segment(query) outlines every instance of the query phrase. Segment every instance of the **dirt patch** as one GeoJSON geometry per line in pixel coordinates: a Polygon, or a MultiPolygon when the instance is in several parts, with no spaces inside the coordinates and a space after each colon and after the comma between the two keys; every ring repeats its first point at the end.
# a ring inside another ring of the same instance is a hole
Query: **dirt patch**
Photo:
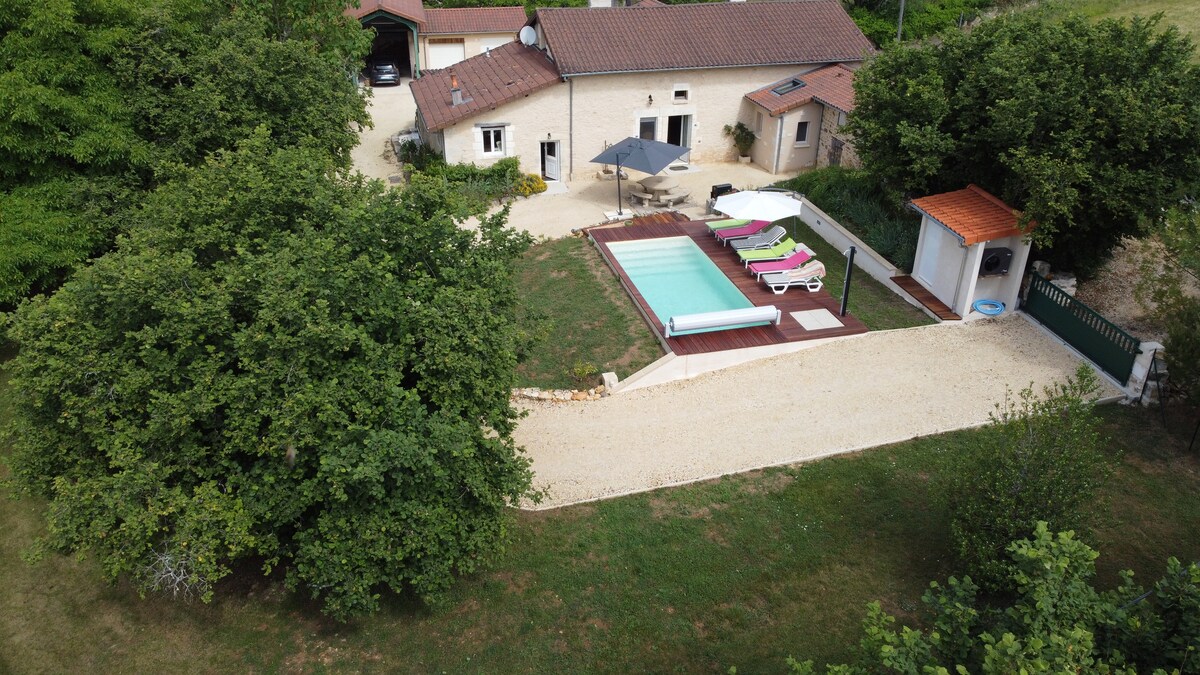
{"type": "Polygon", "coordinates": [[[534,584],[534,576],[531,572],[526,571],[518,573],[506,572],[495,573],[493,577],[505,585],[506,592],[518,595],[524,594],[524,592],[534,584]]]}
{"type": "Polygon", "coordinates": [[[741,493],[749,495],[769,494],[781,491],[794,482],[795,478],[790,472],[776,469],[770,470],[760,470],[747,473],[742,476],[745,480],[741,484],[741,493]]]}
{"type": "MultiPolygon", "coordinates": [[[[1107,319],[1141,340],[1164,342],[1166,328],[1155,318],[1152,304],[1143,301],[1135,291],[1139,279],[1161,275],[1165,268],[1163,261],[1168,257],[1164,248],[1156,239],[1123,239],[1121,246],[1114,250],[1109,260],[1095,277],[1079,284],[1076,297],[1107,319]]],[[[1185,290],[1191,295],[1200,297],[1200,285],[1188,278],[1185,290]]]]}

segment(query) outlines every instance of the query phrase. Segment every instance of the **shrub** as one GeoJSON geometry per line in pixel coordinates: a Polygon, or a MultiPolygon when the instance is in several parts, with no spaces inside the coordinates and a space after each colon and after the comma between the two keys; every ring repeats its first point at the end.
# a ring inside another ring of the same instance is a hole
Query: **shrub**
{"type": "Polygon", "coordinates": [[[871,174],[862,170],[851,170],[838,167],[829,167],[806,172],[779,185],[802,194],[881,255],[899,268],[911,271],[919,235],[920,219],[916,214],[906,209],[900,196],[885,190],[871,174]]]}
{"type": "Polygon", "coordinates": [[[1101,450],[1098,418],[1091,398],[1097,389],[1096,375],[1085,365],[1081,365],[1072,379],[1044,390],[1044,398],[1037,398],[1030,386],[998,406],[989,427],[975,451],[969,454],[947,478],[942,493],[950,512],[952,546],[966,571],[983,587],[996,590],[1010,574],[1004,555],[1008,543],[1032,535],[1039,521],[1047,521],[1054,530],[1078,529],[1084,525],[1084,511],[1113,470],[1112,461],[1101,450]]]}
{"type": "Polygon", "coordinates": [[[546,191],[547,187],[545,181],[541,176],[534,174],[527,174],[518,182],[514,191],[516,195],[523,197],[527,197],[533,194],[538,194],[546,191]]]}

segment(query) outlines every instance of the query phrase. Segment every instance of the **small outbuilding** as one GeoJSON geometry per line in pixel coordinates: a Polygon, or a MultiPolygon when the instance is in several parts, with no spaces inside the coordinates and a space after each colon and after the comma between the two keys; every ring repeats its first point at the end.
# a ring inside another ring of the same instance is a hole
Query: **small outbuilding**
{"type": "Polygon", "coordinates": [[[910,205],[923,216],[913,269],[913,278],[960,317],[968,318],[976,302],[981,302],[979,309],[990,310],[975,314],[976,318],[988,314],[1011,311],[1017,307],[1023,273],[1027,264],[1030,247],[1020,222],[1022,214],[978,186],[971,184],[965,189],[914,199],[910,205]]]}

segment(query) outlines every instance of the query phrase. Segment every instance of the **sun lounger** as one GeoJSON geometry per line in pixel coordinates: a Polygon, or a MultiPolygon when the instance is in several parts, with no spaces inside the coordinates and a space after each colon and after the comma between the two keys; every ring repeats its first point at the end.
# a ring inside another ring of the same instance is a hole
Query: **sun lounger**
{"type": "Polygon", "coordinates": [[[776,294],[782,294],[789,288],[795,286],[803,286],[810,292],[819,291],[823,286],[823,277],[826,273],[824,265],[818,261],[813,261],[791,271],[766,274],[762,276],[762,281],[776,294]]]}
{"type": "Polygon", "coordinates": [[[772,247],[767,249],[758,249],[754,250],[738,251],[739,256],[746,266],[753,262],[777,260],[783,259],[794,253],[797,248],[797,244],[789,237],[772,247]]]}
{"type": "Polygon", "coordinates": [[[707,221],[706,224],[710,230],[714,232],[721,229],[740,227],[747,225],[750,221],[749,219],[722,219],[718,220],[707,221]]]}
{"type": "Polygon", "coordinates": [[[737,228],[727,228],[715,231],[715,237],[727,245],[730,240],[745,238],[759,233],[772,224],[768,221],[762,220],[756,220],[744,226],[737,228]]]}
{"type": "Polygon", "coordinates": [[[797,247],[796,251],[789,256],[781,260],[751,263],[748,267],[750,273],[755,274],[757,279],[761,279],[762,275],[767,273],[789,271],[813,259],[813,252],[808,247],[801,243],[797,247]]]}
{"type": "Polygon", "coordinates": [[[741,239],[732,241],[730,246],[734,249],[739,251],[770,248],[787,236],[787,230],[783,226],[775,225],[760,233],[741,239]]]}

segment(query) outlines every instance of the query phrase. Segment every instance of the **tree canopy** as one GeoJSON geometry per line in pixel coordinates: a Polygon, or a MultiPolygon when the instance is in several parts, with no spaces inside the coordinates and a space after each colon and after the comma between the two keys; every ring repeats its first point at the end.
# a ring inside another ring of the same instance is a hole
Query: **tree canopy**
{"type": "Polygon", "coordinates": [[[973,181],[1037,221],[1032,236],[1056,265],[1087,275],[1122,238],[1158,221],[1160,214],[1200,181],[1200,67],[1192,62],[1194,46],[1173,27],[1162,29],[1158,19],[1091,22],[1078,18],[1050,22],[1036,12],[1020,12],[985,21],[970,32],[951,32],[935,43],[892,47],[873,59],[855,76],[856,108],[849,126],[863,164],[894,188],[917,195],[960,189],[973,181]]]}
{"type": "Polygon", "coordinates": [[[352,123],[368,123],[364,101],[350,75],[369,38],[359,25],[341,15],[343,4],[324,0],[241,3],[235,8],[215,0],[196,2],[161,0],[155,2],[82,0],[42,2],[15,0],[0,10],[0,310],[29,294],[54,288],[83,260],[107,251],[126,219],[119,212],[137,202],[143,192],[158,185],[170,165],[197,166],[209,152],[232,147],[259,128],[266,128],[277,146],[320,146],[345,167],[355,141],[352,123]]]}
{"type": "Polygon", "coordinates": [[[22,348],[11,364],[14,405],[12,475],[18,488],[50,499],[43,550],[92,552],[110,577],[129,575],[146,588],[193,589],[205,597],[238,559],[260,560],[266,570],[282,565],[290,587],[319,596],[327,612],[340,618],[375,609],[383,588],[434,596],[503,542],[508,505],[529,494],[531,472],[510,438],[515,416],[508,400],[520,343],[511,262],[530,242],[502,225],[504,214],[484,219],[477,232],[458,228],[451,212],[458,208],[444,181],[422,177],[410,196],[344,175],[322,147],[277,148],[269,130],[261,128],[234,150],[219,150],[198,168],[179,168],[137,208],[115,249],[80,271],[56,293],[21,304],[9,329],[22,348]]]}
{"type": "MultiPolygon", "coordinates": [[[[1149,592],[1134,584],[1132,572],[1122,572],[1123,584],[1113,591],[1099,592],[1092,585],[1098,553],[1068,532],[1053,534],[1041,522],[1032,536],[1012,543],[1007,549],[1012,561],[1006,587],[1010,604],[986,605],[971,578],[949,579],[945,587],[933,582],[923,598],[930,620],[930,630],[894,627],[896,619],[883,611],[879,603],[869,605],[857,663],[826,667],[829,674],[974,672],[1001,675],[1038,672],[1077,673],[1196,672],[1195,657],[1200,647],[1200,566],[1169,559],[1164,575],[1149,592]]],[[[813,662],[788,659],[793,674],[815,673],[813,662]]]]}

